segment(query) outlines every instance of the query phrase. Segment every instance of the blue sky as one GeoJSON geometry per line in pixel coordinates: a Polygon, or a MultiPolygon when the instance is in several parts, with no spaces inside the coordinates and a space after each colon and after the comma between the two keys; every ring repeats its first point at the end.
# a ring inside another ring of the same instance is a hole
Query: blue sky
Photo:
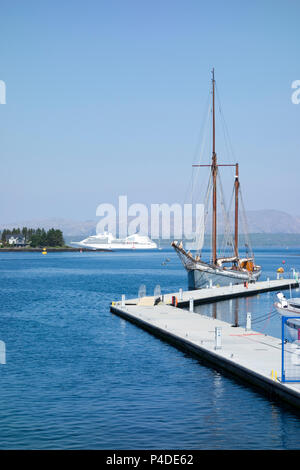
{"type": "MultiPolygon", "coordinates": [[[[36,218],[61,217],[82,220],[94,218],[97,205],[104,202],[115,203],[119,194],[127,194],[129,203],[184,202],[190,181],[197,143],[209,94],[212,66],[216,71],[217,86],[235,155],[240,164],[240,171],[245,203],[248,209],[277,209],[300,215],[298,198],[300,133],[300,106],[291,103],[292,82],[300,78],[299,53],[299,21],[300,5],[298,1],[220,1],[210,2],[198,0],[106,1],[25,1],[8,2],[1,5],[0,50],[0,79],[5,81],[7,89],[6,105],[0,105],[0,152],[1,158],[0,187],[0,223],[36,218]]],[[[225,159],[225,148],[221,141],[221,128],[217,117],[217,150],[219,161],[225,159]]]]}

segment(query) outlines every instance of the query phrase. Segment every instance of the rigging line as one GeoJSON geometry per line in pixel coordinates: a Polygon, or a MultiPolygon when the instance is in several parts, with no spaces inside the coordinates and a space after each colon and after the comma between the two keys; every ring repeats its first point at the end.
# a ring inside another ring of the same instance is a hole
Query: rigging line
{"type": "Polygon", "coordinates": [[[242,219],[244,227],[244,232],[245,240],[248,245],[249,250],[251,257],[255,258],[254,257],[254,253],[253,252],[251,243],[249,235],[249,229],[247,220],[246,213],[243,200],[241,189],[241,185],[240,184],[239,191],[240,199],[242,211],[242,219]]]}
{"type": "MultiPolygon", "coordinates": [[[[208,213],[208,207],[211,199],[212,193],[212,175],[210,172],[209,180],[207,186],[206,193],[204,201],[204,206],[203,229],[205,235],[205,228],[207,223],[208,213]]],[[[202,253],[203,246],[199,249],[197,249],[197,255],[198,253],[200,257],[202,253]]],[[[196,236],[197,238],[197,233],[196,236]]]]}
{"type": "Polygon", "coordinates": [[[271,312],[270,312],[265,319],[260,321],[261,322],[257,322],[257,323],[261,323],[263,321],[265,322],[261,330],[261,332],[265,331],[266,328],[271,318],[273,318],[277,315],[277,311],[276,314],[271,314],[271,312]]]}
{"type": "Polygon", "coordinates": [[[204,205],[204,212],[202,217],[201,220],[195,220],[195,225],[194,240],[196,243],[196,252],[198,255],[201,251],[204,243],[203,242],[200,248],[199,246],[199,242],[200,238],[204,237],[207,215],[208,211],[207,209],[211,191],[211,176],[210,174],[209,180],[207,186],[204,202],[203,207],[204,205]]]}
{"type": "Polygon", "coordinates": [[[261,319],[257,321],[253,321],[251,322],[255,327],[259,324],[263,322],[266,322],[267,319],[275,318],[278,315],[273,313],[272,315],[267,314],[264,318],[261,318],[261,319]]]}
{"type": "Polygon", "coordinates": [[[227,157],[227,163],[231,162],[232,159],[231,156],[228,139],[225,126],[224,119],[222,112],[220,99],[218,94],[217,93],[218,108],[220,116],[220,120],[223,133],[223,135],[225,146],[227,157]]]}
{"type": "MultiPolygon", "coordinates": [[[[193,162],[195,162],[200,146],[201,142],[201,138],[203,134],[208,118],[210,111],[210,105],[209,100],[210,96],[210,92],[209,91],[206,101],[205,111],[202,120],[202,124],[201,129],[199,133],[198,138],[196,145],[195,152],[194,150],[193,162]]],[[[200,152],[200,156],[199,165],[201,161],[201,154],[200,152]]]]}
{"type": "MultiPolygon", "coordinates": [[[[204,202],[204,213],[202,221],[203,226],[202,227],[203,238],[205,235],[205,229],[207,221],[208,211],[208,205],[210,201],[211,197],[212,189],[212,179],[211,175],[210,175],[207,187],[206,194],[204,202]]],[[[201,247],[196,249],[197,254],[201,257],[202,251],[204,245],[204,241],[201,247]]],[[[199,235],[197,231],[198,228],[196,224],[196,229],[195,238],[197,242],[197,237],[199,240],[199,235]]],[[[197,220],[196,223],[197,225],[197,220]]]]}
{"type": "MultiPolygon", "coordinates": [[[[232,204],[234,195],[234,191],[235,189],[233,185],[233,187],[231,197],[230,199],[230,203],[228,207],[226,216],[227,218],[227,229],[229,232],[229,236],[231,235],[232,239],[231,238],[232,246],[233,247],[234,247],[233,236],[231,233],[230,235],[231,223],[230,211],[232,204]]],[[[223,188],[222,186],[222,191],[224,192],[223,188]]]]}
{"type": "Polygon", "coordinates": [[[232,250],[234,246],[233,244],[233,240],[234,239],[230,240],[230,218],[228,213],[228,209],[227,211],[226,208],[224,193],[222,182],[219,173],[218,176],[218,186],[221,197],[221,201],[220,203],[223,210],[224,222],[224,228],[223,247],[221,251],[222,252],[223,252],[225,257],[226,247],[227,241],[231,241],[232,248],[232,250]]]}
{"type": "MultiPolygon", "coordinates": [[[[209,91],[207,99],[206,107],[207,109],[205,122],[205,126],[203,126],[205,130],[205,131],[202,142],[202,146],[200,152],[200,157],[199,164],[201,163],[201,159],[203,156],[203,161],[206,161],[204,157],[205,151],[207,144],[207,140],[210,135],[211,130],[211,126],[209,124],[210,118],[211,120],[212,110],[212,105],[210,102],[210,96],[212,92],[210,91],[209,91]]],[[[201,184],[198,185],[198,188],[202,188],[205,180],[207,176],[204,175],[201,181],[201,184]]],[[[195,181],[198,177],[200,170],[198,166],[194,174],[195,176],[195,181]]],[[[195,199],[196,195],[195,196],[195,192],[193,189],[193,199],[195,199]]],[[[209,165],[210,161],[210,157],[207,158],[207,162],[209,165]]],[[[200,194],[200,189],[197,195],[200,194]]]]}
{"type": "MultiPolygon", "coordinates": [[[[210,109],[209,102],[209,93],[206,100],[206,102],[205,111],[202,118],[202,124],[199,132],[197,141],[196,146],[194,151],[192,163],[196,161],[197,154],[199,153],[199,149],[202,141],[202,148],[200,149],[199,164],[201,163],[202,157],[203,152],[204,154],[204,149],[203,149],[206,138],[207,129],[206,131],[204,130],[208,127],[207,124],[210,109]]],[[[187,193],[189,192],[190,186],[191,183],[192,188],[191,195],[191,202],[194,203],[193,201],[195,173],[193,168],[192,171],[191,176],[190,180],[190,184],[188,186],[186,192],[184,200],[186,203],[187,197],[187,193]]],[[[199,169],[198,167],[196,173],[196,179],[198,174],[199,169]]]]}
{"type": "Polygon", "coordinates": [[[234,186],[233,189],[230,202],[230,204],[228,210],[228,225],[227,230],[225,233],[224,240],[224,244],[223,248],[224,252],[224,257],[225,255],[227,246],[231,246],[232,252],[234,252],[234,245],[233,234],[231,230],[232,222],[230,215],[231,211],[232,204],[234,193],[234,186]]]}
{"type": "MultiPolygon", "coordinates": [[[[223,190],[221,180],[219,174],[218,175],[218,191],[220,194],[220,203],[223,213],[224,223],[223,232],[224,230],[223,237],[223,241],[226,236],[226,234],[228,230],[227,216],[226,212],[226,208],[224,198],[223,190]]],[[[220,249],[219,252],[221,251],[220,249]]]]}
{"type": "Polygon", "coordinates": [[[277,313],[276,309],[271,308],[270,312],[264,313],[255,318],[253,318],[252,322],[254,323],[258,321],[264,320],[265,319],[271,314],[275,316],[278,315],[278,311],[277,313]]]}
{"type": "MultiPolygon", "coordinates": [[[[263,314],[256,317],[252,319],[252,323],[256,323],[258,321],[266,319],[269,314],[269,313],[265,314],[264,312],[263,314]]],[[[274,314],[277,314],[277,312],[274,308],[270,313],[274,314]]]]}
{"type": "Polygon", "coordinates": [[[218,88],[216,85],[216,93],[218,101],[220,108],[223,121],[224,125],[225,131],[227,135],[228,142],[230,147],[233,158],[236,159],[234,149],[230,138],[230,134],[229,133],[228,128],[223,111],[221,108],[221,102],[219,94],[218,88]]]}
{"type": "MultiPolygon", "coordinates": [[[[234,157],[235,159],[235,154],[231,140],[223,111],[218,86],[216,86],[216,92],[219,111],[221,119],[222,128],[227,156],[228,160],[231,161],[234,157]]],[[[232,234],[230,241],[232,245],[233,251],[234,249],[233,236],[232,234]]],[[[228,212],[228,214],[231,209],[231,202],[230,204],[228,212]]],[[[225,248],[227,244],[227,241],[225,241],[226,245],[225,244],[225,248]]],[[[230,222],[231,218],[229,213],[230,222]]]]}
{"type": "Polygon", "coordinates": [[[212,184],[212,177],[210,176],[206,192],[206,195],[204,201],[205,220],[205,222],[206,222],[208,215],[209,209],[208,209],[210,198],[211,200],[212,184]]]}
{"type": "MultiPolygon", "coordinates": [[[[193,177],[192,194],[192,202],[194,205],[194,202],[197,197],[197,196],[201,194],[201,190],[203,186],[204,180],[205,178],[203,173],[203,176],[201,182],[196,186],[200,170],[200,167],[196,167],[196,171],[192,173],[193,177]],[[198,188],[198,192],[196,195],[195,187],[198,188]]],[[[203,135],[202,144],[202,146],[200,152],[199,164],[201,163],[202,159],[203,158],[204,158],[205,149],[208,136],[208,124],[210,111],[210,107],[208,107],[208,109],[205,122],[205,128],[204,126],[205,131],[203,135]]]]}

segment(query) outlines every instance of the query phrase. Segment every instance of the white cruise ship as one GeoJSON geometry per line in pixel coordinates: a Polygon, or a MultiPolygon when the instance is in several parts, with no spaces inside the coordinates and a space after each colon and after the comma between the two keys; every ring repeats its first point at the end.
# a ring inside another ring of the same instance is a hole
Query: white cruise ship
{"type": "Polygon", "coordinates": [[[112,233],[108,232],[103,233],[91,236],[79,242],[71,242],[71,244],[86,248],[104,250],[114,251],[119,250],[138,250],[157,249],[157,244],[151,240],[148,236],[141,235],[137,233],[122,239],[118,239],[114,237],[112,233]]]}

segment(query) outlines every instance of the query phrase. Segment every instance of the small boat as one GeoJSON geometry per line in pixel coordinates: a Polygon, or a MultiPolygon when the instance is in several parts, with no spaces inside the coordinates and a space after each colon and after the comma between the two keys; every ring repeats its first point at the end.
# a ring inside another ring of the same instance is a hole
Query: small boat
{"type": "Polygon", "coordinates": [[[277,295],[278,302],[274,302],[274,306],[279,314],[283,317],[287,317],[285,320],[285,333],[286,339],[290,342],[298,341],[300,345],[300,298],[298,297],[290,299],[286,299],[282,292],[279,292],[277,295]]]}
{"type": "Polygon", "coordinates": [[[300,298],[295,298],[287,299],[282,292],[277,293],[278,302],[274,302],[274,306],[279,314],[284,317],[288,317],[285,320],[285,335],[287,340],[291,342],[295,341],[299,342],[300,338],[300,298]]]}
{"type": "Polygon", "coordinates": [[[296,298],[286,299],[286,298],[282,292],[278,293],[277,292],[277,296],[278,302],[274,302],[274,306],[280,315],[287,316],[295,316],[299,315],[299,319],[300,317],[300,298],[296,298]]]}

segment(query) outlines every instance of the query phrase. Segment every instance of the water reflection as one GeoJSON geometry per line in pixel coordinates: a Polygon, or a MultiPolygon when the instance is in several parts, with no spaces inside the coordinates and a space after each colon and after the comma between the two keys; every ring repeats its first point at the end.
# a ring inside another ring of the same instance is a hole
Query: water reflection
{"type": "Polygon", "coordinates": [[[274,304],[276,293],[270,292],[261,294],[253,296],[236,298],[228,300],[194,306],[194,312],[224,321],[234,326],[246,327],[247,312],[251,312],[252,322],[252,329],[256,331],[261,332],[280,338],[281,334],[281,320],[280,315],[274,315],[274,304]]]}

